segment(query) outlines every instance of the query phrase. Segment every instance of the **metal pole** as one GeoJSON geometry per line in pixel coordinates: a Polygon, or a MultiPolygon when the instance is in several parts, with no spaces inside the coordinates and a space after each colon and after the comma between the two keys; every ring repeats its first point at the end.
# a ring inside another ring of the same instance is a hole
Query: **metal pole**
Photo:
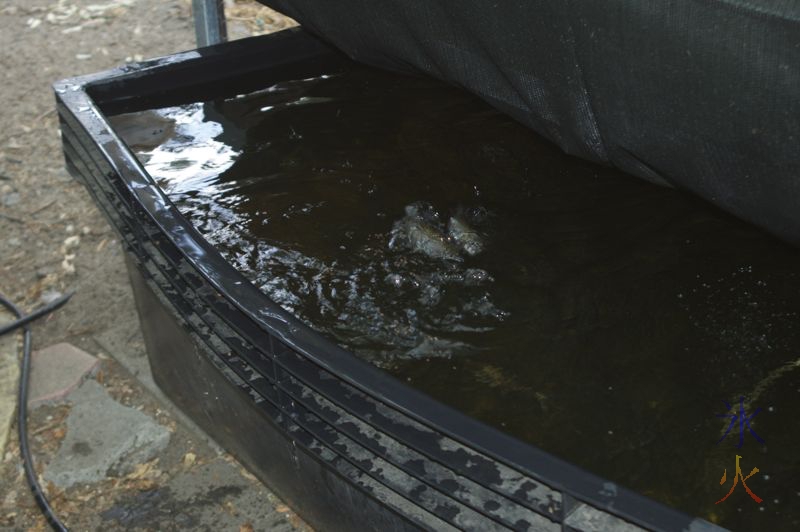
{"type": "Polygon", "coordinates": [[[227,40],[227,36],[226,23],[224,15],[224,0],[192,0],[192,7],[195,26],[196,38],[198,47],[204,47],[223,42],[227,40]]]}

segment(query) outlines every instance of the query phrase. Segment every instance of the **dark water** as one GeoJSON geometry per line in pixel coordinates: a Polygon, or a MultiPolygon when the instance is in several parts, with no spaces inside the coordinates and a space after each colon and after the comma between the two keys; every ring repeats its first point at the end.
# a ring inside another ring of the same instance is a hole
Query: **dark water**
{"type": "Polygon", "coordinates": [[[694,198],[562,154],[557,148],[469,95],[435,82],[356,68],[347,74],[283,83],[254,94],[160,110],[154,127],[156,150],[139,140],[137,152],[179,208],[230,261],[283,307],[336,342],[431,395],[505,431],[583,467],[689,513],[741,530],[792,529],[800,524],[800,252],[694,198]],[[750,424],[766,444],[748,434],[738,450],[738,428],[717,445],[729,421],[714,416],[739,403],[743,395],[748,416],[761,408],[750,424]],[[715,505],[731,488],[738,453],[743,476],[758,468],[746,485],[764,501],[756,504],[739,484],[728,500],[715,505]],[[453,217],[476,246],[457,245],[447,227],[453,217]]]}

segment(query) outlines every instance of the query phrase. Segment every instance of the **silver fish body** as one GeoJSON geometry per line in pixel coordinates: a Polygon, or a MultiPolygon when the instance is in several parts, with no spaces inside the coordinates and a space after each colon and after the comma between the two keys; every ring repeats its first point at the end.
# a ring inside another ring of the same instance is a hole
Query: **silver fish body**
{"type": "Polygon", "coordinates": [[[453,216],[449,218],[448,227],[448,237],[460,248],[470,256],[474,256],[482,252],[485,246],[484,241],[480,234],[469,226],[464,220],[457,216],[453,216]]]}
{"type": "Polygon", "coordinates": [[[405,220],[404,225],[405,234],[408,240],[409,246],[413,251],[424,254],[432,258],[459,261],[463,260],[457,247],[444,235],[432,226],[421,220],[412,218],[405,220]]]}

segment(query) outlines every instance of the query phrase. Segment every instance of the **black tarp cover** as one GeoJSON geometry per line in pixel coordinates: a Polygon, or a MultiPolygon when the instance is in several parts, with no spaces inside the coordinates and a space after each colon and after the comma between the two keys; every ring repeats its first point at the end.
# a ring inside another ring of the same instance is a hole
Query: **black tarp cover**
{"type": "Polygon", "coordinates": [[[570,154],[617,167],[651,181],[687,189],[725,209],[799,245],[800,241],[800,0],[494,0],[260,0],[297,20],[307,29],[330,42],[357,60],[386,68],[421,71],[469,90],[553,141],[570,154]]]}

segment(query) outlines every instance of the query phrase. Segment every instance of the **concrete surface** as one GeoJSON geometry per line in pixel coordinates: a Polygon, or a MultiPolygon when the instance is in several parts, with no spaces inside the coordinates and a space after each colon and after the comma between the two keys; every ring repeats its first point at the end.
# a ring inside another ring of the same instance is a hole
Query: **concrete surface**
{"type": "Polygon", "coordinates": [[[57,453],[45,470],[44,478],[61,488],[68,488],[75,484],[97,482],[108,476],[123,476],[133,471],[136,466],[151,460],[169,444],[170,432],[147,415],[133,408],[124,406],[113,400],[98,382],[89,380],[68,396],[74,405],[67,417],[66,435],[57,453]]]}
{"type": "Polygon", "coordinates": [[[184,529],[201,530],[223,530],[229,523],[232,516],[247,515],[249,525],[254,529],[281,532],[295,530],[285,515],[272,511],[253,491],[248,489],[248,483],[229,465],[219,462],[215,462],[178,475],[167,484],[151,492],[137,495],[114,506],[101,514],[104,520],[115,523],[125,528],[145,527],[161,530],[176,526],[184,529]]]}

